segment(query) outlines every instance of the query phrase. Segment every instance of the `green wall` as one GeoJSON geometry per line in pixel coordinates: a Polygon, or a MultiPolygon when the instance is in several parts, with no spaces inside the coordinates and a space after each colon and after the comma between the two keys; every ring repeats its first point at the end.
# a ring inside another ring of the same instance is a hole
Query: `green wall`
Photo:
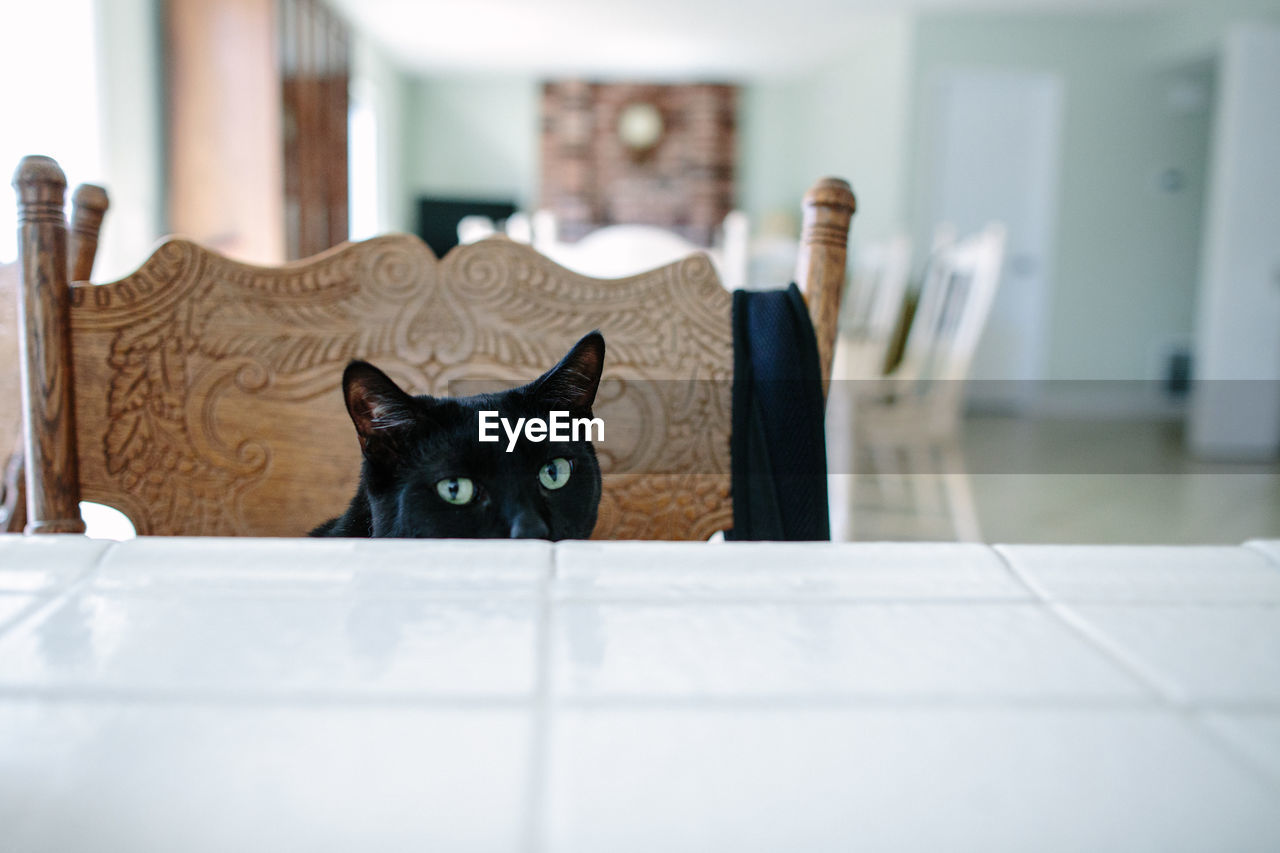
{"type": "Polygon", "coordinates": [[[521,207],[536,203],[538,189],[538,167],[540,83],[530,75],[490,75],[478,76],[418,77],[410,86],[404,150],[406,184],[412,196],[427,194],[501,199],[514,198],[521,207]]]}
{"type": "Polygon", "coordinates": [[[914,25],[907,16],[867,16],[856,32],[850,33],[844,52],[824,67],[812,73],[771,81],[753,82],[744,86],[740,116],[739,170],[742,206],[757,222],[770,214],[798,215],[800,197],[815,180],[828,174],[848,179],[853,187],[859,206],[852,232],[854,246],[885,238],[903,229],[905,218],[914,25]]]}
{"type": "MultiPolygon", "coordinates": [[[[926,89],[934,77],[950,68],[1023,70],[1055,73],[1065,86],[1059,192],[1050,289],[1047,379],[1157,379],[1163,354],[1171,345],[1190,342],[1197,286],[1216,52],[1232,14],[1220,11],[1154,15],[1032,16],[927,16],[920,20],[916,37],[913,107],[915,128],[925,127],[926,89]],[[1180,192],[1160,190],[1160,175],[1174,168],[1185,178],[1180,192]],[[1191,87],[1210,94],[1200,107],[1178,101],[1177,92],[1191,87]]],[[[912,157],[911,228],[919,246],[934,226],[927,218],[929,140],[917,132],[912,157]]]]}

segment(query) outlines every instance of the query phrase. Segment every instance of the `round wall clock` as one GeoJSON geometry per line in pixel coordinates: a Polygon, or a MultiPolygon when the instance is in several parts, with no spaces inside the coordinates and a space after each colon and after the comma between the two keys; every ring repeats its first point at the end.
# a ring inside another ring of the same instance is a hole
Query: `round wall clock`
{"type": "Polygon", "coordinates": [[[618,136],[622,143],[634,152],[644,152],[656,146],[662,137],[664,126],[661,113],[654,104],[644,101],[638,101],[629,104],[623,108],[619,116],[617,128],[618,136]]]}

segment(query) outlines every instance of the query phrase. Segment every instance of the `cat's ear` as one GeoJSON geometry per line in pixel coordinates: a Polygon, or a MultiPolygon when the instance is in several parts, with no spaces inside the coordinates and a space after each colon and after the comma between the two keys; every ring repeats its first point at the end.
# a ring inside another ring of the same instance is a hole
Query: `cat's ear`
{"type": "Polygon", "coordinates": [[[362,450],[367,454],[396,448],[398,436],[419,421],[416,415],[416,401],[383,372],[367,362],[353,361],[345,369],[343,377],[343,390],[347,408],[356,429],[362,450]]]}
{"type": "Polygon", "coordinates": [[[605,352],[605,341],[599,331],[593,331],[582,338],[558,364],[534,383],[534,392],[537,398],[550,409],[588,410],[594,402],[602,372],[605,352]]]}

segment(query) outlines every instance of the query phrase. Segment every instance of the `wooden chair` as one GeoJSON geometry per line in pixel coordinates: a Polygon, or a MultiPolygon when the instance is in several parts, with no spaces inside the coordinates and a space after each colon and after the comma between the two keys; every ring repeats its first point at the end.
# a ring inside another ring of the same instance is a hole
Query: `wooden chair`
{"type": "MultiPolygon", "coordinates": [[[[341,511],[356,489],[359,451],[339,391],[341,370],[352,357],[370,359],[415,393],[471,393],[478,382],[527,382],[553,364],[585,330],[600,328],[609,350],[595,414],[618,426],[598,450],[606,478],[596,537],[702,539],[732,525],[729,444],[733,363],[731,301],[704,255],[618,281],[598,281],[567,271],[521,243],[495,239],[457,248],[438,261],[417,237],[397,234],[337,247],[315,257],[273,269],[238,263],[182,239],[168,239],[136,272],[111,284],[66,286],[61,170],[49,158],[25,158],[16,178],[21,210],[23,294],[29,322],[24,348],[32,439],[27,448],[30,479],[28,532],[82,531],[76,505],[82,498],[115,507],[131,518],[139,534],[295,536],[341,511]]],[[[819,339],[821,362],[828,372],[844,273],[847,232],[855,202],[846,182],[826,178],[805,196],[805,250],[798,270],[819,339]]]]}
{"type": "Polygon", "coordinates": [[[847,500],[852,512],[878,515],[880,532],[919,528],[936,517],[947,521],[957,539],[973,541],[980,539],[980,527],[959,444],[964,385],[999,284],[1005,241],[1005,227],[995,224],[958,243],[939,243],[930,260],[900,365],[882,381],[841,385],[840,394],[851,394],[853,457],[859,470],[853,481],[860,492],[865,484],[876,486],[870,502],[861,495],[847,500]],[[906,488],[906,475],[910,475],[912,488],[906,488]]]}
{"type": "MultiPolygon", "coordinates": [[[[21,407],[11,402],[0,414],[0,455],[11,449],[0,472],[0,532],[22,532],[26,522],[25,479],[21,407]]],[[[71,280],[87,281],[91,274],[96,254],[100,229],[109,201],[106,191],[97,185],[83,184],[75,190],[66,252],[71,262],[71,280]]],[[[20,273],[18,263],[0,264],[0,400],[17,401],[20,396],[21,380],[19,361],[21,329],[18,311],[20,273]]]]}

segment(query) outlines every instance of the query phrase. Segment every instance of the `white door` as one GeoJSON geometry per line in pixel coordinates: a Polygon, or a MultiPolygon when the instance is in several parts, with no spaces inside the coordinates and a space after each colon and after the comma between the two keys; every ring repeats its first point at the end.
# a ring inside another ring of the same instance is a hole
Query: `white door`
{"type": "Polygon", "coordinates": [[[1031,404],[1035,380],[1044,379],[1048,328],[1047,311],[1058,176],[1062,91],[1061,81],[1053,74],[956,70],[940,73],[933,83],[929,127],[934,139],[928,210],[932,224],[951,223],[962,238],[992,221],[1002,222],[1009,229],[1003,275],[970,375],[973,380],[1003,380],[972,383],[968,390],[969,401],[985,407],[1019,410],[1031,404]]]}

